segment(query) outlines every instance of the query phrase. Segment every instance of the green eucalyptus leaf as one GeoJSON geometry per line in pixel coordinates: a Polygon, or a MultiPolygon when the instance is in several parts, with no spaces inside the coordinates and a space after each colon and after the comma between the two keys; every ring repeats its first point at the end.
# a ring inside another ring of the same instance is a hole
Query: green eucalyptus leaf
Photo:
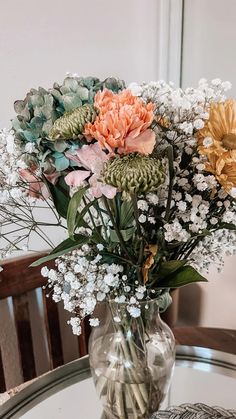
{"type": "Polygon", "coordinates": [[[156,285],[161,288],[178,288],[185,285],[196,282],[207,282],[207,279],[205,278],[192,267],[190,266],[184,266],[180,268],[175,272],[169,276],[166,277],[158,281],[156,285]]]}
{"type": "Polygon", "coordinates": [[[74,236],[74,240],[68,238],[61,243],[48,255],[39,259],[31,264],[30,266],[35,267],[40,265],[51,260],[55,259],[60,256],[61,256],[66,253],[70,252],[76,249],[83,244],[87,243],[89,241],[89,237],[81,235],[80,236],[79,234],[74,236]]]}
{"type": "Polygon", "coordinates": [[[73,239],[75,229],[78,225],[77,216],[78,218],[78,208],[84,195],[86,191],[87,187],[83,187],[85,188],[82,188],[77,192],[72,197],[69,202],[67,214],[67,220],[68,234],[71,239],[73,239]]]}

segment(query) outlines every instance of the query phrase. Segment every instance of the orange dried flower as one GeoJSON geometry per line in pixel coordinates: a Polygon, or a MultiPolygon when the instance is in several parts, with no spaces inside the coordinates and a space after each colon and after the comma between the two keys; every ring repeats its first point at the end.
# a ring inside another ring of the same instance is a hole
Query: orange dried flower
{"type": "Polygon", "coordinates": [[[236,100],[226,100],[226,101],[211,104],[209,112],[209,118],[205,125],[206,126],[197,133],[198,141],[198,148],[199,152],[207,157],[207,161],[205,165],[206,170],[214,174],[219,183],[222,185],[226,192],[230,194],[234,193],[234,188],[236,188],[236,100]]]}
{"type": "Polygon", "coordinates": [[[218,181],[223,187],[225,191],[232,196],[236,195],[234,191],[236,187],[236,159],[226,157],[226,153],[220,154],[213,152],[208,155],[208,160],[205,164],[205,170],[215,175],[215,176],[218,181]]]}
{"type": "Polygon", "coordinates": [[[199,151],[203,154],[208,154],[215,151],[220,152],[230,152],[226,155],[230,155],[233,150],[236,150],[236,101],[230,99],[223,102],[211,103],[209,111],[209,118],[204,127],[204,128],[198,131],[197,135],[199,143],[199,151]],[[210,145],[206,146],[204,141],[206,138],[212,140],[212,143],[210,145]]]}
{"type": "Polygon", "coordinates": [[[120,154],[126,154],[134,152],[138,152],[141,154],[151,154],[155,144],[155,133],[149,128],[154,118],[154,103],[145,104],[143,100],[133,95],[130,90],[123,90],[120,94],[115,94],[109,90],[105,90],[97,93],[95,97],[94,106],[98,109],[99,113],[94,122],[86,124],[84,134],[87,136],[88,140],[92,138],[96,139],[101,147],[111,152],[117,151],[120,154]]]}

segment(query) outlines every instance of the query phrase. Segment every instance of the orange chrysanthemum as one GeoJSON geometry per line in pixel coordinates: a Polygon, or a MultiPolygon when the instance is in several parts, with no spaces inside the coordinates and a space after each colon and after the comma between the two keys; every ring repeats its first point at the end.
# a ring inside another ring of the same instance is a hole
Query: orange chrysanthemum
{"type": "Polygon", "coordinates": [[[112,152],[116,151],[121,154],[126,154],[136,152],[147,155],[152,153],[155,143],[155,133],[149,128],[154,118],[154,104],[151,103],[145,104],[142,99],[132,95],[131,91],[125,90],[118,94],[114,94],[111,90],[105,90],[102,92],[98,92],[95,97],[94,106],[98,109],[99,113],[94,122],[95,123],[88,123],[85,127],[85,134],[89,140],[93,138],[97,140],[102,148],[112,152]]]}
{"type": "Polygon", "coordinates": [[[198,135],[199,152],[207,157],[207,161],[204,168],[215,175],[218,182],[222,185],[226,192],[232,194],[232,189],[236,187],[236,100],[227,100],[224,102],[210,104],[209,119],[206,123],[205,127],[198,132],[197,137],[198,135]]]}

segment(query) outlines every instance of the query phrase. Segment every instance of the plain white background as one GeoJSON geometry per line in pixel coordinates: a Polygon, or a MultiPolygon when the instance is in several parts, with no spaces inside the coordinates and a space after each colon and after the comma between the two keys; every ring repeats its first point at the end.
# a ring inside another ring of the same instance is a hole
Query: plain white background
{"type": "MultiPolygon", "coordinates": [[[[162,42],[168,20],[164,21],[161,12],[170,2],[177,9],[181,0],[124,0],[115,1],[103,0],[41,0],[37,2],[8,0],[1,3],[0,25],[0,127],[8,126],[10,119],[14,116],[13,103],[15,99],[22,99],[30,88],[39,86],[50,87],[54,81],[62,81],[67,70],[82,75],[95,75],[101,78],[113,75],[124,79],[128,82],[133,81],[154,80],[164,76],[161,69],[165,68],[165,59],[167,55],[163,46],[169,43],[162,42]]],[[[236,11],[236,0],[185,0],[183,48],[183,67],[182,80],[184,86],[195,85],[200,77],[214,78],[219,77],[233,82],[234,86],[232,94],[236,95],[236,55],[235,51],[236,29],[235,21],[236,11]]],[[[224,272],[220,276],[213,270],[209,276],[210,283],[203,285],[203,309],[201,313],[201,325],[236,328],[236,297],[235,258],[226,261],[224,272]]],[[[170,49],[172,56],[170,61],[175,62],[175,55],[179,52],[174,48],[170,49]]],[[[178,18],[178,13],[171,19],[174,25],[178,18]]],[[[175,69],[171,68],[171,72],[175,78],[175,69]]]]}
{"type": "Polygon", "coordinates": [[[94,75],[102,79],[112,75],[124,79],[128,82],[157,79],[159,26],[159,0],[121,0],[117,1],[101,0],[42,0],[33,2],[29,0],[8,0],[1,2],[0,25],[0,125],[5,126],[14,114],[13,105],[14,100],[23,98],[30,88],[40,86],[51,87],[54,81],[61,82],[67,71],[81,75],[94,75]]]}
{"type": "MultiPolygon", "coordinates": [[[[201,76],[210,79],[219,77],[223,80],[229,80],[233,83],[233,88],[230,92],[229,96],[236,97],[236,27],[235,23],[236,9],[236,0],[185,0],[185,4],[183,42],[183,56],[182,81],[184,87],[195,85],[201,76]]],[[[209,283],[200,286],[205,291],[202,293],[203,303],[201,313],[201,325],[236,329],[236,257],[226,258],[225,268],[222,273],[218,274],[215,269],[212,269],[208,277],[209,283]]]]}

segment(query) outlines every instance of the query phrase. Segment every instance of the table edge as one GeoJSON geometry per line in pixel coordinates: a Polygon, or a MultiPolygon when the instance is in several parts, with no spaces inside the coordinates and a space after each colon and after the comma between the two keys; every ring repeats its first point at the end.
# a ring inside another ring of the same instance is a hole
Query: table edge
{"type": "MultiPolygon", "coordinates": [[[[45,400],[45,392],[47,397],[56,393],[62,389],[87,378],[91,377],[89,362],[89,357],[85,356],[62,366],[41,376],[18,393],[13,396],[0,407],[0,415],[1,419],[16,419],[21,417],[17,413],[25,413],[33,407],[35,399],[37,404],[41,401],[45,400]]],[[[177,345],[176,350],[176,365],[187,367],[203,371],[216,372],[236,378],[236,355],[207,348],[181,345],[177,345]]]]}

